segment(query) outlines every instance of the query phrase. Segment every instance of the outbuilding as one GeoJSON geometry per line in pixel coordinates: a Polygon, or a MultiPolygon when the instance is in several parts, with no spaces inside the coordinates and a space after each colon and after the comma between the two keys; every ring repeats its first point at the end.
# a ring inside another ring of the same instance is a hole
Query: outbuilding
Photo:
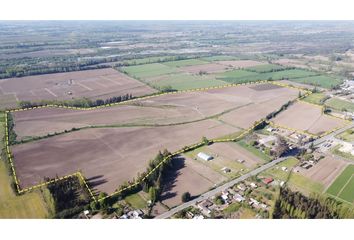
{"type": "Polygon", "coordinates": [[[197,156],[201,159],[207,161],[209,161],[213,159],[213,157],[205,153],[201,152],[199,152],[197,156]]]}

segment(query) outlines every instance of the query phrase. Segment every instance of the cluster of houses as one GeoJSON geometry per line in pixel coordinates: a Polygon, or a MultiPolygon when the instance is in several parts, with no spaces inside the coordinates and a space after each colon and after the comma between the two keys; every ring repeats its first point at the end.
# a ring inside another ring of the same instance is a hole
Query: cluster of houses
{"type": "MultiPolygon", "coordinates": [[[[200,211],[200,215],[195,215],[190,212],[186,213],[189,218],[201,218],[201,216],[210,217],[211,212],[214,211],[221,212],[231,204],[234,203],[241,203],[246,204],[251,207],[258,210],[258,209],[269,210],[269,206],[265,203],[259,201],[251,197],[246,196],[245,191],[255,189],[259,187],[256,182],[245,182],[237,185],[231,188],[225,189],[227,190],[222,191],[220,196],[223,201],[222,205],[215,204],[213,201],[215,198],[215,196],[210,199],[205,200],[200,202],[195,205],[200,211]]],[[[273,178],[265,178],[262,182],[267,185],[273,182],[273,178]]]]}

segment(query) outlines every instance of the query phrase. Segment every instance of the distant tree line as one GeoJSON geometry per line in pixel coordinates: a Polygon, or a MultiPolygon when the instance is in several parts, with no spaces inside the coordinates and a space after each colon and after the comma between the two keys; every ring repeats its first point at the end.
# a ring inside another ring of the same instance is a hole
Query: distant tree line
{"type": "Polygon", "coordinates": [[[4,72],[0,73],[0,79],[4,78],[19,77],[30,76],[35,75],[48,74],[57,73],[68,72],[77,71],[90,70],[97,69],[108,68],[111,66],[101,65],[90,65],[82,64],[78,65],[76,64],[74,65],[65,66],[47,67],[48,66],[43,67],[39,67],[35,68],[31,67],[21,67],[17,66],[9,68],[7,68],[4,72]]]}
{"type": "Polygon", "coordinates": [[[95,107],[104,105],[108,104],[117,103],[128,100],[133,99],[133,95],[131,94],[124,94],[126,95],[111,97],[104,100],[101,99],[93,100],[87,98],[83,98],[70,100],[44,100],[37,102],[25,101],[21,101],[19,104],[21,108],[26,108],[42,106],[51,105],[56,105],[72,107],[77,107],[84,108],[95,107]]]}
{"type": "Polygon", "coordinates": [[[280,219],[282,218],[287,219],[293,218],[302,219],[327,219],[350,218],[354,218],[354,209],[348,205],[337,201],[335,199],[326,197],[326,198],[318,196],[310,197],[305,196],[299,192],[293,192],[287,188],[281,188],[279,196],[275,203],[273,214],[273,218],[280,219]]]}

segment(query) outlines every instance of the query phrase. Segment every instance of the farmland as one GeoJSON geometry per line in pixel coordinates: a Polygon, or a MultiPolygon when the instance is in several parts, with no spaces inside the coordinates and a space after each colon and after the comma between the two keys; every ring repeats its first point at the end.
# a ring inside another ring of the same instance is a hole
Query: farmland
{"type": "Polygon", "coordinates": [[[302,100],[310,103],[319,105],[323,105],[323,102],[326,97],[325,94],[321,93],[313,93],[303,99],[302,100]]]}
{"type": "Polygon", "coordinates": [[[342,81],[337,78],[332,77],[328,76],[321,75],[317,76],[311,76],[296,78],[290,78],[290,81],[317,86],[329,89],[340,84],[342,81]]]}
{"type": "Polygon", "coordinates": [[[167,74],[178,72],[178,69],[174,68],[175,67],[170,67],[160,63],[152,63],[150,64],[139,65],[137,66],[121,67],[122,71],[135,78],[141,79],[151,77],[167,74]]]}
{"type": "Polygon", "coordinates": [[[170,67],[180,67],[196,65],[206,64],[209,63],[209,62],[198,59],[188,59],[186,60],[182,60],[167,62],[162,63],[170,67]]]}
{"type": "Polygon", "coordinates": [[[228,84],[228,83],[220,80],[216,80],[214,76],[206,75],[201,76],[199,75],[194,75],[183,73],[178,73],[180,74],[166,75],[161,76],[154,78],[150,78],[148,82],[152,86],[157,89],[162,88],[168,86],[175,90],[184,90],[202,88],[218,86],[222,86],[228,84]]]}
{"type": "Polygon", "coordinates": [[[265,64],[263,65],[259,65],[246,68],[248,71],[252,71],[260,73],[270,72],[283,70],[284,68],[283,66],[274,64],[265,64]]]}
{"type": "Polygon", "coordinates": [[[297,69],[289,69],[291,70],[287,70],[271,72],[259,73],[250,71],[242,70],[235,70],[223,73],[219,75],[218,74],[217,80],[218,79],[232,83],[236,83],[249,82],[261,80],[274,80],[291,79],[311,76],[316,75],[318,75],[314,72],[313,72],[297,69]]]}
{"type": "MultiPolygon", "coordinates": [[[[90,111],[52,108],[44,108],[18,112],[13,113],[15,120],[15,131],[19,137],[42,136],[48,133],[61,132],[65,130],[70,130],[74,127],[78,128],[82,127],[97,126],[112,126],[123,127],[129,125],[138,125],[142,126],[153,125],[166,125],[187,123],[193,121],[200,121],[212,117],[217,117],[226,122],[236,127],[247,128],[254,122],[265,116],[271,112],[281,107],[284,103],[297,97],[298,92],[292,89],[277,87],[262,91],[252,89],[253,84],[249,86],[244,86],[214,89],[203,91],[162,95],[147,99],[138,100],[130,105],[124,105],[112,107],[95,109],[90,111]],[[249,111],[254,108],[261,110],[259,111],[249,111]]],[[[268,86],[268,84],[262,84],[259,86],[268,86]]]]}
{"type": "Polygon", "coordinates": [[[283,126],[303,131],[307,131],[313,134],[322,134],[327,131],[334,129],[338,127],[342,127],[347,123],[343,120],[330,117],[322,113],[321,107],[312,105],[302,102],[297,102],[291,106],[285,111],[280,114],[274,119],[274,123],[283,126]]]}
{"type": "MultiPolygon", "coordinates": [[[[39,190],[23,195],[19,196],[15,194],[13,188],[11,187],[12,183],[12,176],[9,175],[9,172],[4,159],[0,159],[0,218],[45,218],[50,217],[54,210],[54,206],[50,206],[44,199],[43,194],[39,190]]],[[[4,126],[3,119],[3,114],[1,114],[0,123],[1,123],[0,134],[1,138],[0,143],[1,150],[3,147],[3,142],[2,144],[4,126]]],[[[47,192],[49,191],[43,188],[42,192],[47,192]]]]}
{"type": "Polygon", "coordinates": [[[338,198],[350,203],[353,203],[354,201],[354,165],[348,165],[344,170],[336,179],[327,190],[326,192],[331,195],[338,198]]]}
{"type": "MultiPolygon", "coordinates": [[[[270,87],[266,84],[254,85],[224,88],[193,92],[163,95],[147,99],[138,100],[132,104],[97,109],[92,111],[49,108],[43,108],[24,111],[14,113],[15,121],[15,130],[19,137],[40,136],[50,132],[69,130],[75,127],[85,127],[85,129],[13,146],[12,149],[20,182],[22,187],[28,187],[42,181],[44,177],[52,177],[66,175],[81,169],[87,178],[93,182],[94,187],[97,191],[112,192],[122,183],[133,178],[139,172],[144,170],[149,160],[153,158],[159,150],[167,149],[171,151],[175,151],[185,146],[199,141],[204,136],[211,139],[239,132],[241,128],[217,120],[222,116],[242,108],[249,112],[254,104],[268,106],[262,113],[267,114],[273,111],[289,100],[297,97],[297,90],[280,87],[270,87]],[[135,148],[140,145],[139,151],[135,148]],[[86,128],[92,126],[98,126],[93,128],[86,128]],[[131,125],[135,121],[136,125],[131,125]]],[[[264,116],[257,113],[250,118],[246,115],[241,117],[241,121],[250,124],[264,116]]],[[[246,153],[249,149],[240,147],[239,151],[246,153]]],[[[255,165],[250,163],[250,167],[255,165]]]]}
{"type": "Polygon", "coordinates": [[[67,100],[75,98],[81,98],[86,97],[92,99],[105,99],[110,97],[131,94],[134,96],[140,96],[156,92],[157,91],[113,69],[99,69],[66,73],[50,74],[18,78],[4,79],[0,81],[0,98],[12,95],[17,99],[14,103],[16,106],[16,101],[29,101],[52,100],[67,100]]]}
{"type": "Polygon", "coordinates": [[[347,101],[335,98],[332,98],[325,102],[325,105],[336,110],[343,111],[347,111],[354,112],[354,103],[347,101]]]}

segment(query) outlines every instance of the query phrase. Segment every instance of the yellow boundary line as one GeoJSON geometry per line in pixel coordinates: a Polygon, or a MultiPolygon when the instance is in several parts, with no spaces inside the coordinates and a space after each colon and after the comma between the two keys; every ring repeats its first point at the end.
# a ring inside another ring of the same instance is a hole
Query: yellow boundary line
{"type": "MultiPolygon", "coordinates": [[[[19,182],[16,173],[11,152],[9,147],[8,124],[8,113],[20,111],[24,111],[48,107],[69,109],[78,110],[91,110],[106,107],[111,107],[116,105],[120,105],[136,101],[164,95],[173,94],[202,91],[232,87],[243,86],[247,85],[256,84],[268,83],[284,87],[291,88],[303,91],[307,91],[306,95],[311,94],[311,91],[291,86],[274,81],[270,81],[264,80],[265,81],[260,81],[236,84],[229,84],[221,86],[202,88],[172,92],[164,93],[132,99],[125,101],[117,103],[113,103],[95,107],[85,108],[73,107],[58,105],[47,105],[35,107],[14,109],[5,111],[5,146],[8,158],[11,168],[14,179],[15,180],[16,188],[19,194],[57,182],[75,176],[82,180],[84,184],[92,198],[95,202],[100,201],[118,194],[126,190],[136,186],[146,179],[150,175],[160,167],[165,162],[172,157],[190,150],[196,147],[204,145],[202,142],[191,145],[175,152],[166,157],[154,168],[142,178],[140,182],[133,183],[128,186],[116,191],[109,195],[100,199],[96,199],[92,191],[89,187],[84,177],[81,172],[77,172],[45,182],[23,189],[20,188],[19,182]]],[[[210,140],[211,143],[222,142],[235,141],[240,139],[253,130],[257,125],[264,120],[261,120],[254,123],[251,127],[246,130],[241,134],[235,138],[230,138],[210,140]]]]}

